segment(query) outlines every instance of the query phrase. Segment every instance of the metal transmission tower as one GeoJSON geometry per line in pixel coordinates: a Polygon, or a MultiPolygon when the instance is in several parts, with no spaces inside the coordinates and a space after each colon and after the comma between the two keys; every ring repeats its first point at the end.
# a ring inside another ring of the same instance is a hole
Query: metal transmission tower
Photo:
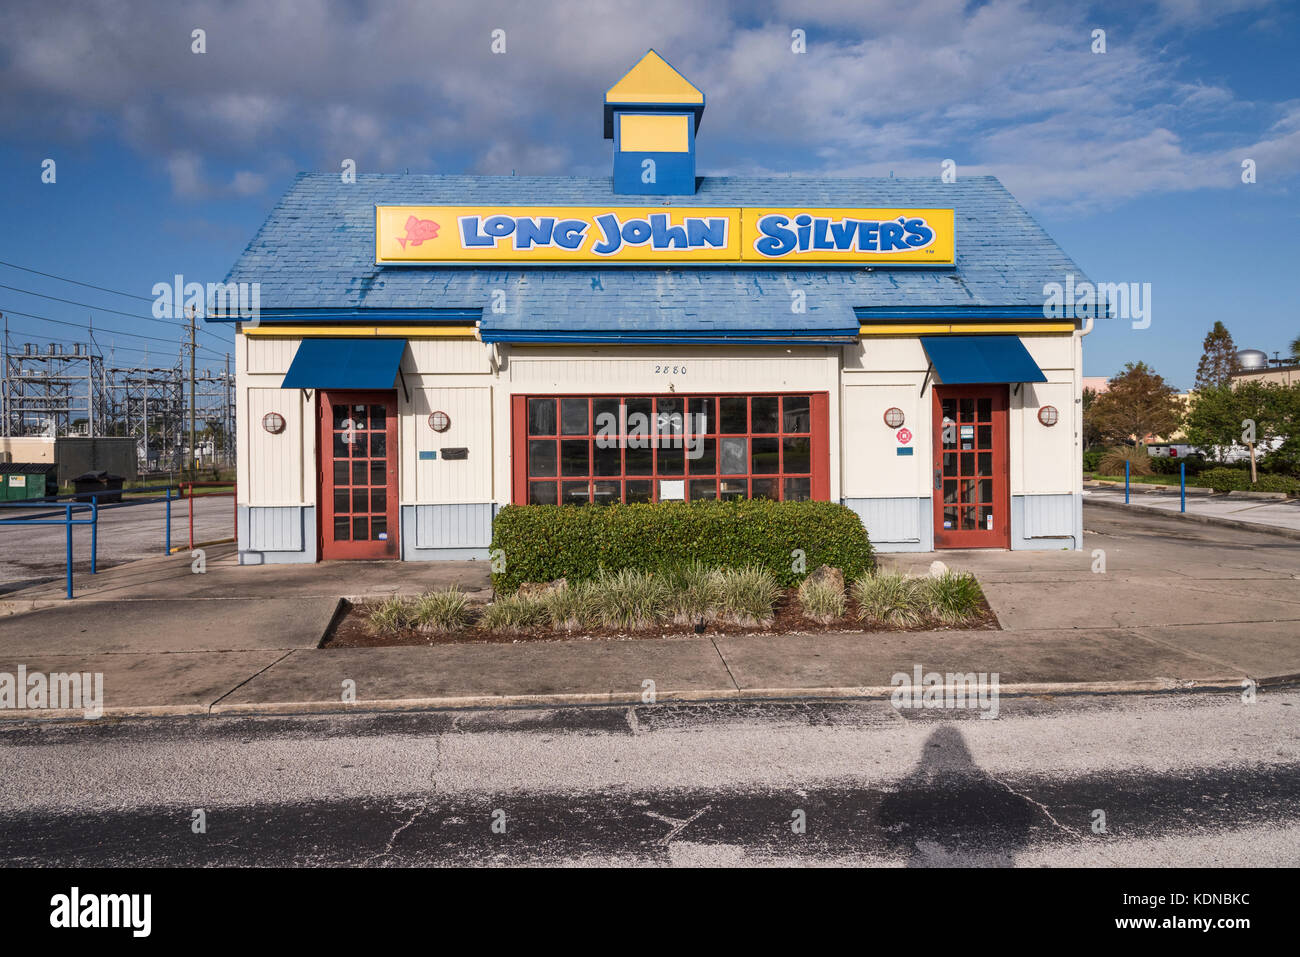
{"type": "Polygon", "coordinates": [[[85,343],[62,344],[26,342],[16,349],[6,340],[1,360],[0,391],[3,396],[3,434],[7,436],[83,436],[112,435],[110,389],[102,356],[85,343]]]}

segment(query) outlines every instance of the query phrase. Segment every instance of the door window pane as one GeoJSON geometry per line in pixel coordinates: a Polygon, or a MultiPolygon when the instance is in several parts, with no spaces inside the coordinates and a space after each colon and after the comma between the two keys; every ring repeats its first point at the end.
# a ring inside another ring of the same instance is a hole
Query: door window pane
{"type": "Polygon", "coordinates": [[[352,477],[351,484],[355,486],[363,486],[367,485],[368,463],[365,461],[353,461],[351,465],[352,477]]]}
{"type": "Polygon", "coordinates": [[[386,428],[386,408],[382,405],[371,405],[369,409],[370,423],[370,428],[375,429],[382,430],[386,428]]]}
{"type": "Polygon", "coordinates": [[[990,449],[992,444],[992,430],[991,425],[981,425],[977,427],[977,447],[981,449],[990,449]]]}
{"type": "Polygon", "coordinates": [[[959,399],[960,418],[962,422],[967,422],[973,419],[974,415],[974,400],[968,397],[964,397],[959,399]]]}
{"type": "Polygon", "coordinates": [[[981,421],[991,421],[991,399],[987,397],[977,399],[977,405],[978,419],[981,421]]]}
{"type": "Polygon", "coordinates": [[[595,481],[593,485],[593,499],[597,504],[617,502],[621,500],[621,483],[617,481],[595,481]]]}
{"type": "Polygon", "coordinates": [[[369,540],[369,522],[367,517],[354,517],[352,531],[354,541],[365,541],[369,540]]]}
{"type": "Polygon", "coordinates": [[[336,489],[333,494],[334,499],[334,503],[333,507],[336,514],[346,514],[349,510],[350,499],[348,489],[336,489]]]}
{"type": "Polygon", "coordinates": [[[368,504],[368,490],[364,488],[352,490],[352,512],[363,513],[369,511],[368,504]]]}
{"type": "Polygon", "coordinates": [[[553,505],[557,504],[556,495],[556,484],[552,482],[531,482],[529,486],[529,504],[542,504],[553,505]]]}
{"type": "Polygon", "coordinates": [[[350,540],[350,518],[346,515],[336,516],[334,520],[334,541],[346,541],[350,540]]]}
{"type": "Polygon", "coordinates": [[[387,528],[385,516],[375,516],[371,518],[371,540],[378,541],[385,540],[387,528]]]}
{"type": "Polygon", "coordinates": [[[341,430],[345,428],[344,423],[350,416],[348,406],[340,404],[332,404],[332,428],[335,430],[341,430]]]}
{"type": "Polygon", "coordinates": [[[773,500],[779,500],[779,478],[754,478],[751,483],[751,498],[763,498],[773,500]]]}
{"type": "Polygon", "coordinates": [[[339,461],[337,460],[333,462],[332,470],[333,472],[333,484],[346,486],[348,483],[349,470],[347,461],[339,461]]]}
{"type": "Polygon", "coordinates": [[[376,488],[371,490],[371,511],[378,513],[385,513],[387,508],[386,497],[387,488],[376,488]]]}
{"type": "Polygon", "coordinates": [[[651,482],[648,480],[630,480],[626,482],[626,502],[631,503],[645,503],[651,501],[651,482]]]}
{"type": "Polygon", "coordinates": [[[386,486],[386,462],[383,460],[372,460],[370,464],[370,484],[373,486],[386,486]]]}
{"type": "MultiPolygon", "coordinates": [[[[386,449],[386,432],[374,432],[369,434],[370,440],[370,448],[369,455],[376,457],[383,457],[387,454],[386,449]]],[[[362,455],[367,454],[363,452],[358,452],[354,454],[362,455]]],[[[358,438],[364,438],[360,434],[358,438]]]]}

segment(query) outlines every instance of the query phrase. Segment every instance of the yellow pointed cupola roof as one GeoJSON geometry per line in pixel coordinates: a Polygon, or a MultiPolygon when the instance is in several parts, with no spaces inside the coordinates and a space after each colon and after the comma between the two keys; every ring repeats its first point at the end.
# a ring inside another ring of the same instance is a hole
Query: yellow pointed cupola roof
{"type": "Polygon", "coordinates": [[[705,102],[704,94],[694,86],[654,50],[650,49],[607,93],[605,99],[605,137],[613,137],[613,112],[616,107],[649,107],[661,110],[670,109],[694,112],[697,130],[705,102]]]}

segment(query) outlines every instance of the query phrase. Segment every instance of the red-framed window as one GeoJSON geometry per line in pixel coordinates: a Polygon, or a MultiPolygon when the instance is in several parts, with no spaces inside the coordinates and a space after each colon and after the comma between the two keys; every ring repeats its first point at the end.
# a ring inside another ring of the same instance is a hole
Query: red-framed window
{"type": "Polygon", "coordinates": [[[568,504],[764,498],[775,500],[824,500],[829,497],[827,420],[828,394],[803,392],[747,394],[515,395],[512,399],[513,501],[518,504],[568,504]]]}

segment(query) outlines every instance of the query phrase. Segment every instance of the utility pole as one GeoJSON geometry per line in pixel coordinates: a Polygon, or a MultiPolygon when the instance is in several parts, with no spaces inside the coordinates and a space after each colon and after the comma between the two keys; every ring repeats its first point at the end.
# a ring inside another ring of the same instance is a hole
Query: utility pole
{"type": "Polygon", "coordinates": [[[192,305],[189,312],[190,324],[189,328],[190,338],[190,405],[189,432],[191,467],[190,477],[192,481],[197,480],[197,453],[195,424],[196,412],[196,309],[192,305]]]}
{"type": "Polygon", "coordinates": [[[7,438],[10,434],[10,411],[8,405],[8,320],[7,315],[0,313],[4,322],[4,332],[3,345],[0,349],[0,387],[0,411],[3,415],[3,435],[7,438]]]}

